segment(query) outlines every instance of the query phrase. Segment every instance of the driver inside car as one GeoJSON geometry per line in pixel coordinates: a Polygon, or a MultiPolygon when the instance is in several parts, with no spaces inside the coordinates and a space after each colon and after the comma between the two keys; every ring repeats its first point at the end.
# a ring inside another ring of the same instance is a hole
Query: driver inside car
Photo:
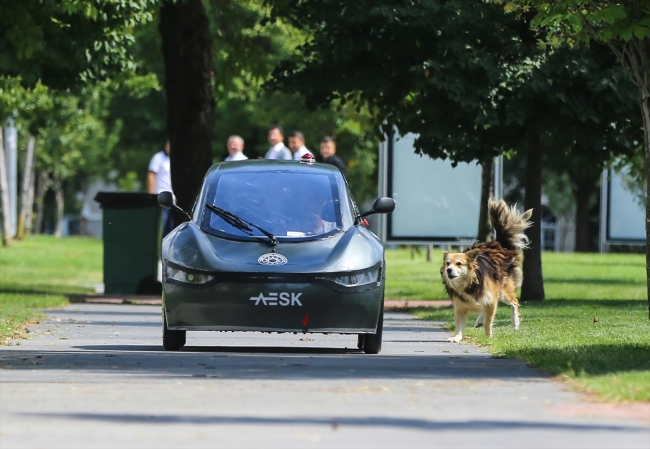
{"type": "Polygon", "coordinates": [[[299,231],[304,235],[318,235],[327,233],[336,228],[336,221],[329,221],[334,218],[334,213],[333,202],[328,200],[325,189],[316,189],[312,187],[304,189],[304,193],[299,196],[300,200],[300,204],[297,210],[299,220],[298,221],[299,231]]]}

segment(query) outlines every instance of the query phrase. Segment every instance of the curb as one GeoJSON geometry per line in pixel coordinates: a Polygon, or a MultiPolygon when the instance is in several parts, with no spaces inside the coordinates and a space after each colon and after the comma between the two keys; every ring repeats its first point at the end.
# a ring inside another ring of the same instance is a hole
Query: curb
{"type": "Polygon", "coordinates": [[[73,294],[67,296],[71,304],[72,303],[103,304],[122,304],[145,305],[161,305],[162,301],[161,297],[156,295],[126,295],[122,296],[116,295],[93,295],[73,294]]]}

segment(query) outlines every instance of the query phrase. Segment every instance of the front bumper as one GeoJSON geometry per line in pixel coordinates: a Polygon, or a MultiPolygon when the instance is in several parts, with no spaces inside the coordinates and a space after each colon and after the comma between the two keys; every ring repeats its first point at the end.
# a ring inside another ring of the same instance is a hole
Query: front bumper
{"type": "Polygon", "coordinates": [[[190,287],[176,283],[164,282],[163,302],[168,328],[182,330],[296,332],[375,333],[382,306],[383,284],[375,284],[365,289],[351,289],[347,292],[333,287],[324,282],[277,278],[269,279],[251,277],[234,279],[217,282],[203,288],[190,287]]]}

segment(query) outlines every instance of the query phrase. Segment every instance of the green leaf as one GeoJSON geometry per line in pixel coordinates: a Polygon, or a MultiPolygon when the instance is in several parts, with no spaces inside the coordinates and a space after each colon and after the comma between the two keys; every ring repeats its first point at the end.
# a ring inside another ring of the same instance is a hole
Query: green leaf
{"type": "Polygon", "coordinates": [[[576,14],[572,14],[567,17],[574,31],[579,32],[582,30],[582,25],[580,17],[576,14]]]}
{"type": "Polygon", "coordinates": [[[604,19],[607,23],[612,24],[615,22],[615,17],[613,13],[609,10],[607,9],[602,11],[602,15],[604,19]]]}
{"type": "Polygon", "coordinates": [[[620,37],[626,42],[630,40],[633,34],[633,29],[634,28],[630,27],[620,32],[620,37]]]}
{"type": "Polygon", "coordinates": [[[627,15],[622,5],[613,5],[606,9],[610,11],[615,18],[619,19],[623,19],[627,17],[627,15]]]}
{"type": "Polygon", "coordinates": [[[633,32],[635,36],[639,39],[643,40],[646,34],[646,29],[642,28],[644,27],[635,26],[634,28],[633,26],[633,32]]]}

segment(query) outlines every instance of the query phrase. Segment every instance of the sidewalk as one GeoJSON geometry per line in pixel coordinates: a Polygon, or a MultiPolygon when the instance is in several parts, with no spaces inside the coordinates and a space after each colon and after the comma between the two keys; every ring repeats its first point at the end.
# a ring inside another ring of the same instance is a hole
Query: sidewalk
{"type": "Polygon", "coordinates": [[[459,439],[478,449],[560,448],[577,449],[648,448],[650,431],[644,406],[612,407],[586,402],[582,394],[568,391],[565,385],[515,359],[494,358],[485,348],[447,343],[448,334],[438,322],[414,319],[406,313],[388,312],[385,316],[384,344],[380,355],[363,355],[357,348],[356,335],[241,332],[189,332],[187,345],[180,351],[164,351],[161,346],[160,310],[153,306],[112,304],[77,304],[46,312],[49,319],[30,327],[29,338],[4,347],[0,353],[0,446],[4,449],[41,448],[100,449],[118,447],[140,447],[206,449],[216,447],[296,448],[315,447],[404,448],[457,447],[459,439]]]}

